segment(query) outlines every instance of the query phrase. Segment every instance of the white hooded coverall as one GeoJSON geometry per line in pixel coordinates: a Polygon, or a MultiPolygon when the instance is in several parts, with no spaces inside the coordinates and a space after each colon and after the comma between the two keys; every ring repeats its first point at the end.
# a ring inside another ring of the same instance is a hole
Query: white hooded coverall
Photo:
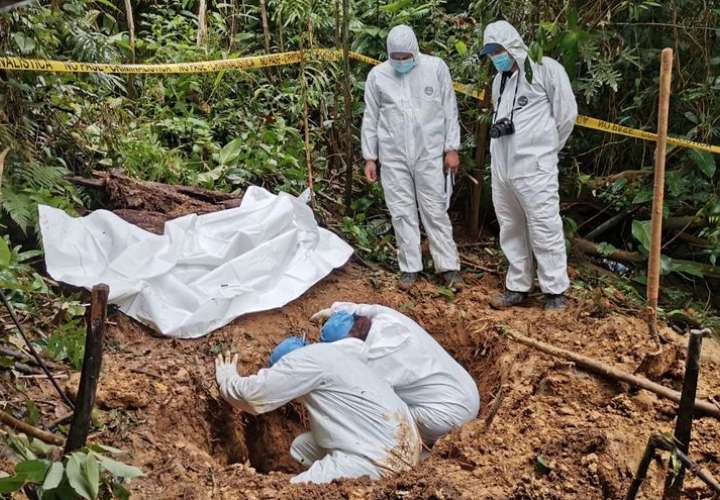
{"type": "Polygon", "coordinates": [[[511,115],[516,86],[517,92],[513,117],[516,132],[490,141],[493,202],[500,227],[500,245],[509,263],[505,284],[509,291],[526,292],[531,291],[534,274],[533,253],[537,262],[539,286],[544,294],[563,294],[569,286],[566,251],[562,222],[559,211],[558,155],[572,132],[577,115],[577,106],[569,78],[563,66],[553,59],[543,57],[541,65],[531,61],[532,83],[526,77],[525,64],[528,50],[516,29],[506,21],[497,21],[488,25],[484,33],[484,44],[494,43],[503,46],[515,60],[520,69],[507,78],[498,108],[502,74],[498,73],[493,81],[492,94],[495,121],[511,115]]]}
{"type": "Polygon", "coordinates": [[[460,133],[457,104],[448,67],[440,58],[419,53],[418,41],[409,26],[397,26],[390,31],[387,40],[388,54],[399,52],[413,53],[416,64],[407,74],[398,74],[388,60],[373,68],[368,75],[365,87],[365,107],[361,131],[362,153],[365,160],[379,160],[381,181],[387,206],[390,212],[397,242],[399,267],[402,272],[422,272],[418,210],[429,241],[430,252],[437,272],[460,270],[458,255],[446,206],[445,179],[443,168],[443,156],[445,152],[458,150],[460,145],[460,133]]]}
{"type": "Polygon", "coordinates": [[[368,363],[372,371],[388,381],[400,398],[409,406],[423,441],[431,445],[445,434],[476,418],[480,403],[477,385],[467,371],[448,354],[436,340],[412,319],[392,309],[383,306],[337,302],[332,305],[331,312],[342,311],[371,318],[372,324],[366,339],[368,363]]]}
{"type": "Polygon", "coordinates": [[[311,432],[299,435],[293,443],[290,452],[307,470],[291,479],[292,483],[324,483],[340,478],[351,478],[367,475],[374,479],[411,468],[418,463],[421,441],[407,406],[393,391],[389,384],[373,373],[365,363],[362,340],[347,338],[348,342],[329,344],[313,344],[290,352],[270,368],[260,370],[256,375],[242,377],[235,373],[224,375],[219,384],[221,395],[235,407],[255,415],[271,411],[295,399],[299,399],[308,410],[311,432]]]}

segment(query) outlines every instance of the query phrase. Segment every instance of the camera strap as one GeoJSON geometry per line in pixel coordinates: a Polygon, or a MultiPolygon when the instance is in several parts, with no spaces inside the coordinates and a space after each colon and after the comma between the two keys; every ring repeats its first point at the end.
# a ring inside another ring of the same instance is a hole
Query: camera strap
{"type": "MultiPolygon", "coordinates": [[[[508,78],[509,72],[503,72],[502,74],[499,94],[498,101],[494,114],[493,118],[493,122],[497,121],[497,116],[500,106],[502,98],[508,78]]],[[[513,120],[515,107],[519,85],[520,77],[520,71],[518,68],[517,75],[516,86],[515,88],[511,110],[510,119],[511,123],[513,120]]]]}

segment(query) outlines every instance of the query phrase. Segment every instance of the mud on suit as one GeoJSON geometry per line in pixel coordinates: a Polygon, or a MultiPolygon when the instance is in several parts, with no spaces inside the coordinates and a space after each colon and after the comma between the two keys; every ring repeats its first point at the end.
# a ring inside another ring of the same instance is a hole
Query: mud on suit
{"type": "Polygon", "coordinates": [[[378,479],[392,473],[410,469],[418,463],[421,441],[407,406],[393,391],[389,384],[371,372],[365,363],[363,342],[357,339],[348,339],[342,343],[309,345],[287,354],[271,368],[260,370],[256,375],[242,377],[235,373],[224,377],[219,383],[221,395],[235,407],[255,415],[271,411],[295,399],[301,401],[308,411],[311,431],[301,435],[293,442],[290,452],[307,470],[291,479],[292,483],[324,483],[340,478],[352,478],[366,475],[378,479]]]}
{"type": "Polygon", "coordinates": [[[541,64],[529,61],[532,72],[532,84],[526,71],[527,48],[516,29],[504,20],[488,24],[484,34],[484,44],[500,44],[513,58],[520,69],[506,79],[501,97],[502,73],[496,75],[492,87],[492,100],[496,120],[510,116],[515,101],[513,117],[516,133],[490,140],[493,203],[500,227],[500,245],[509,263],[506,279],[506,288],[519,293],[531,290],[534,274],[533,254],[537,263],[538,279],[541,290],[547,294],[562,294],[569,286],[566,253],[562,222],[559,211],[558,155],[572,132],[577,114],[577,105],[567,73],[557,61],[543,56],[541,64]]]}
{"type": "Polygon", "coordinates": [[[445,434],[476,418],[480,403],[477,385],[467,371],[449,355],[435,339],[412,319],[392,309],[383,306],[337,302],[332,305],[331,312],[344,311],[371,318],[372,324],[366,339],[368,364],[372,371],[388,381],[398,395],[409,407],[424,443],[431,445],[445,434]]]}
{"type": "Polygon", "coordinates": [[[397,242],[399,267],[402,272],[422,272],[418,211],[427,235],[436,272],[456,271],[460,268],[458,256],[447,211],[443,160],[444,152],[459,150],[460,132],[456,100],[448,67],[441,59],[420,53],[414,32],[408,26],[399,26],[390,31],[387,42],[388,53],[405,52],[414,54],[416,66],[406,74],[400,74],[386,61],[373,68],[368,75],[365,87],[365,106],[361,133],[362,151],[364,160],[379,160],[381,181],[387,206],[390,212],[397,242]]]}

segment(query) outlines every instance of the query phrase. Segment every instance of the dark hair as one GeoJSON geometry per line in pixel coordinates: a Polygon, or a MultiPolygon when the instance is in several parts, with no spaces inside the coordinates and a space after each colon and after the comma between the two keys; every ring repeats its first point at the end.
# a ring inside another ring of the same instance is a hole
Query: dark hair
{"type": "Polygon", "coordinates": [[[348,337],[358,338],[365,341],[371,327],[372,323],[371,319],[367,317],[363,316],[356,316],[352,327],[348,334],[348,337]]]}

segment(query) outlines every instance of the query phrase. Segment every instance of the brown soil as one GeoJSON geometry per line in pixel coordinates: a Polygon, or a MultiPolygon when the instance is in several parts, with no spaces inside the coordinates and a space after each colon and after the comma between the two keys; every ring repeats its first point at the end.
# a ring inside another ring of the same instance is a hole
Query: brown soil
{"type": "MultiPolygon", "coordinates": [[[[148,475],[130,484],[137,498],[235,499],[240,498],[364,498],[579,499],[623,497],[651,431],[672,431],[676,405],[653,395],[579,371],[569,364],[518,345],[497,334],[503,324],[543,341],[590,356],[633,372],[655,348],[643,320],[619,313],[607,303],[574,298],[564,313],[545,313],[538,303],[504,312],[488,308],[489,296],[502,286],[495,275],[469,280],[469,286],[450,303],[431,282],[424,282],[408,293],[396,291],[392,276],[350,265],[332,274],[299,299],[278,310],[246,316],[202,339],[187,341],[159,338],[120,313],[112,316],[98,397],[99,419],[106,426],[92,438],[129,451],[125,460],[141,467],[148,475]],[[304,333],[317,340],[318,330],[308,317],[337,300],[383,304],[397,309],[418,321],[475,377],[483,402],[479,418],[435,444],[431,457],[410,473],[376,482],[362,479],[317,486],[290,486],[288,480],[297,468],[287,453],[292,439],[307,427],[299,404],[257,417],[238,413],[219,400],[214,380],[214,354],[228,349],[239,353],[241,374],[249,374],[266,365],[270,349],[288,333],[304,333]]],[[[720,478],[720,422],[709,417],[695,421],[690,456],[720,478]]],[[[644,362],[644,371],[662,383],[679,388],[686,338],[665,327],[662,333],[679,347],[674,355],[644,362]]],[[[720,398],[720,349],[714,339],[705,344],[698,396],[720,398]]],[[[663,463],[654,462],[640,498],[659,498],[664,476],[663,463]]],[[[707,488],[693,476],[688,476],[685,489],[691,498],[710,498],[707,488]]]]}

